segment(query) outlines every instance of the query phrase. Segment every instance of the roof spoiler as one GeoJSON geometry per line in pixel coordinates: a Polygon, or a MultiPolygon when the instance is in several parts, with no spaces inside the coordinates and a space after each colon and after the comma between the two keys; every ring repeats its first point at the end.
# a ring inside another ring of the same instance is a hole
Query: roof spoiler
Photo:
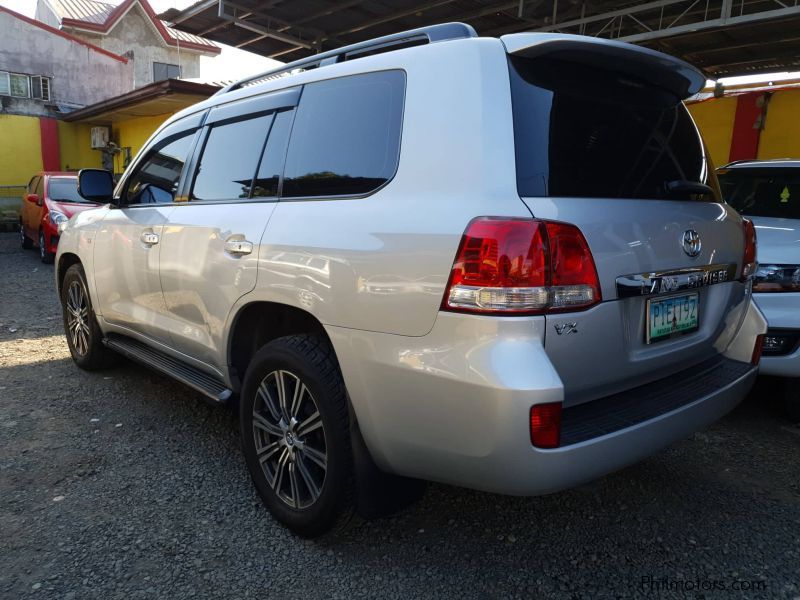
{"type": "Polygon", "coordinates": [[[703,73],[688,63],[663,53],[643,47],[609,39],[575,35],[544,33],[521,33],[505,35],[500,38],[509,54],[531,58],[547,56],[553,58],[581,63],[592,66],[629,73],[665,89],[684,99],[696,94],[705,86],[707,79],[703,73]]]}

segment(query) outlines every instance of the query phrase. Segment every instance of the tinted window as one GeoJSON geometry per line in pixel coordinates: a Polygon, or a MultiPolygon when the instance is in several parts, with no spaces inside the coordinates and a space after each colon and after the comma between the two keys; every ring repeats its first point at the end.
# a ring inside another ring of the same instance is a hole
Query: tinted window
{"type": "Polygon", "coordinates": [[[740,168],[720,172],[719,178],[724,199],[743,215],[800,219],[800,169],[784,168],[740,168]]]}
{"type": "Polygon", "coordinates": [[[192,194],[192,200],[223,200],[249,197],[258,161],[263,149],[265,139],[273,116],[267,115],[256,118],[216,125],[211,128],[199,163],[192,194]]]}
{"type": "Polygon", "coordinates": [[[190,131],[177,138],[172,138],[158,144],[149,152],[147,157],[128,181],[125,196],[127,205],[136,204],[167,203],[174,200],[181,174],[193,142],[195,131],[190,131]]]}
{"type": "Polygon", "coordinates": [[[40,204],[44,197],[44,177],[39,177],[37,181],[34,193],[38,195],[40,204]]]}
{"type": "Polygon", "coordinates": [[[27,192],[31,194],[36,193],[36,188],[39,181],[39,176],[34,176],[30,181],[28,185],[27,192]]]}
{"type": "Polygon", "coordinates": [[[303,90],[289,145],[282,193],[284,197],[354,195],[370,192],[392,178],[397,167],[401,126],[405,79],[401,71],[389,71],[340,78],[307,85],[303,90]]]}
{"type": "Polygon", "coordinates": [[[276,114],[261,160],[258,171],[257,179],[254,185],[253,192],[253,197],[273,197],[278,195],[278,187],[286,155],[286,149],[292,122],[293,111],[284,111],[276,114]]]}
{"type": "Polygon", "coordinates": [[[715,189],[716,182],[694,124],[679,98],[667,91],[626,75],[565,61],[550,59],[528,59],[515,57],[510,59],[518,189],[521,196],[562,196],[661,199],[694,199],[698,197],[684,190],[668,191],[667,184],[680,180],[704,183],[715,189]]]}
{"type": "Polygon", "coordinates": [[[78,194],[77,187],[78,182],[76,178],[50,178],[48,185],[48,195],[51,200],[66,202],[73,202],[86,203],[87,201],[78,194]]]}

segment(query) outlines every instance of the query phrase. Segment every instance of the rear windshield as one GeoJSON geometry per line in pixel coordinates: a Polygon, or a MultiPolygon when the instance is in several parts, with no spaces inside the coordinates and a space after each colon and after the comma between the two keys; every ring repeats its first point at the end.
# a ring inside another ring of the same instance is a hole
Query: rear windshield
{"type": "Polygon", "coordinates": [[[48,195],[51,200],[63,202],[77,202],[86,203],[88,201],[79,195],[77,189],[78,182],[77,178],[50,178],[48,185],[48,195]]]}
{"type": "Polygon", "coordinates": [[[555,196],[687,200],[718,200],[718,193],[698,195],[696,188],[676,182],[702,183],[717,189],[714,173],[707,161],[702,143],[687,110],[678,97],[667,91],[626,75],[563,60],[510,57],[510,66],[518,189],[521,196],[555,196]]]}
{"type": "Polygon", "coordinates": [[[719,177],[723,197],[727,202],[743,215],[767,217],[778,217],[800,219],[800,168],[738,168],[740,169],[720,170],[719,177]]]}

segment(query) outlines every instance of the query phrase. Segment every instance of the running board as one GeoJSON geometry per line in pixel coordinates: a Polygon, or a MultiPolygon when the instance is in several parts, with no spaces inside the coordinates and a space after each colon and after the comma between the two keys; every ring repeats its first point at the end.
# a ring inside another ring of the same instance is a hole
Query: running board
{"type": "Polygon", "coordinates": [[[165,354],[131,338],[112,334],[102,340],[104,345],[120,354],[166,375],[203,394],[215,402],[223,404],[227,402],[231,396],[233,392],[216,379],[202,371],[179,360],[165,354]]]}

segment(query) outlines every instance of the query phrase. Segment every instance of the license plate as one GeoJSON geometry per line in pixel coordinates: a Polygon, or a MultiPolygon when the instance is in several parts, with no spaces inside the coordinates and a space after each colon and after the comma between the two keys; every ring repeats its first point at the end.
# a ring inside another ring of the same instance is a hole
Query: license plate
{"type": "Polygon", "coordinates": [[[697,293],[658,299],[651,299],[647,301],[647,340],[648,344],[695,331],[699,328],[699,297],[697,293]]]}

